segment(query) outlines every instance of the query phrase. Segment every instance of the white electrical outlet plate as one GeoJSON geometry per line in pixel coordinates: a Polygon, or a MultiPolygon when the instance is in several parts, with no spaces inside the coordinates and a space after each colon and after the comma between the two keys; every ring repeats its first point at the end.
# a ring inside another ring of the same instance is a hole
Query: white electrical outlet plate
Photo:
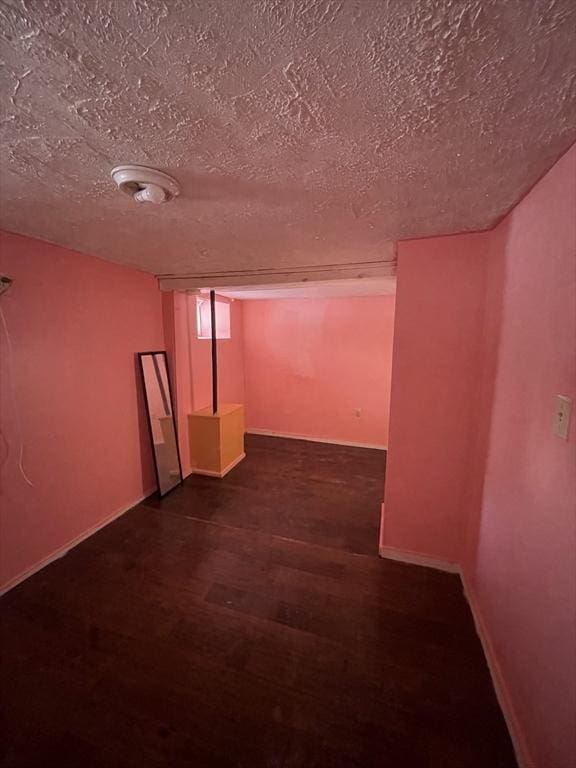
{"type": "Polygon", "coordinates": [[[566,396],[558,395],[556,397],[554,418],[553,427],[553,431],[555,435],[562,439],[567,440],[568,438],[571,414],[572,400],[566,396]]]}

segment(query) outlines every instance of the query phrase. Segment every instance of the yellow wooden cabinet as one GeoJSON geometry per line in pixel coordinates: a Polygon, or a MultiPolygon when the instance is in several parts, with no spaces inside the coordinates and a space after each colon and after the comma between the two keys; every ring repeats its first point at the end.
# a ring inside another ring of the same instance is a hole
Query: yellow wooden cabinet
{"type": "Polygon", "coordinates": [[[194,412],[188,416],[190,452],[192,466],[194,473],[218,477],[222,477],[241,461],[245,457],[244,446],[244,407],[240,404],[222,404],[216,414],[212,414],[212,408],[208,407],[194,412]]]}

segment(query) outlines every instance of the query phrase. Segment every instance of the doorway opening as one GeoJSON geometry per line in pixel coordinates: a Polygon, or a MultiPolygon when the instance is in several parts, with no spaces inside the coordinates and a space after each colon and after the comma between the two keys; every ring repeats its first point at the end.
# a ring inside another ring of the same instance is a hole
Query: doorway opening
{"type": "MultiPolygon", "coordinates": [[[[199,507],[199,497],[211,496],[210,518],[229,526],[239,523],[271,534],[362,554],[377,554],[387,451],[395,302],[395,277],[354,280],[339,280],[295,285],[249,286],[216,289],[216,312],[219,406],[223,420],[243,418],[244,450],[221,460],[216,472],[205,466],[207,418],[211,415],[211,334],[208,290],[186,293],[189,334],[191,404],[187,415],[190,466],[199,495],[192,507],[199,507]]],[[[222,452],[228,439],[226,423],[214,427],[222,452]]]]}

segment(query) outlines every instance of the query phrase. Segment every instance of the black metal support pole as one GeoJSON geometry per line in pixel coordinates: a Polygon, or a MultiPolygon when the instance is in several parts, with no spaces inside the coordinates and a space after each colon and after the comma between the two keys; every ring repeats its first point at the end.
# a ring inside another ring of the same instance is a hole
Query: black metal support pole
{"type": "Polygon", "coordinates": [[[218,377],[217,354],[216,320],[215,303],[215,291],[210,289],[211,328],[211,343],[212,365],[212,406],[213,414],[216,414],[218,410],[218,377]]]}

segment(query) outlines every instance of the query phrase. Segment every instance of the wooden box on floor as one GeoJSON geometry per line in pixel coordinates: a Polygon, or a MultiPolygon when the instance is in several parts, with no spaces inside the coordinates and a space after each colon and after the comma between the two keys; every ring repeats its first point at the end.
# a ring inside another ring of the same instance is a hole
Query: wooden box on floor
{"type": "Polygon", "coordinates": [[[191,413],[188,417],[191,462],[195,473],[211,476],[222,477],[241,461],[245,457],[244,446],[244,407],[240,404],[224,404],[219,407],[217,414],[213,414],[211,406],[191,413]]]}

